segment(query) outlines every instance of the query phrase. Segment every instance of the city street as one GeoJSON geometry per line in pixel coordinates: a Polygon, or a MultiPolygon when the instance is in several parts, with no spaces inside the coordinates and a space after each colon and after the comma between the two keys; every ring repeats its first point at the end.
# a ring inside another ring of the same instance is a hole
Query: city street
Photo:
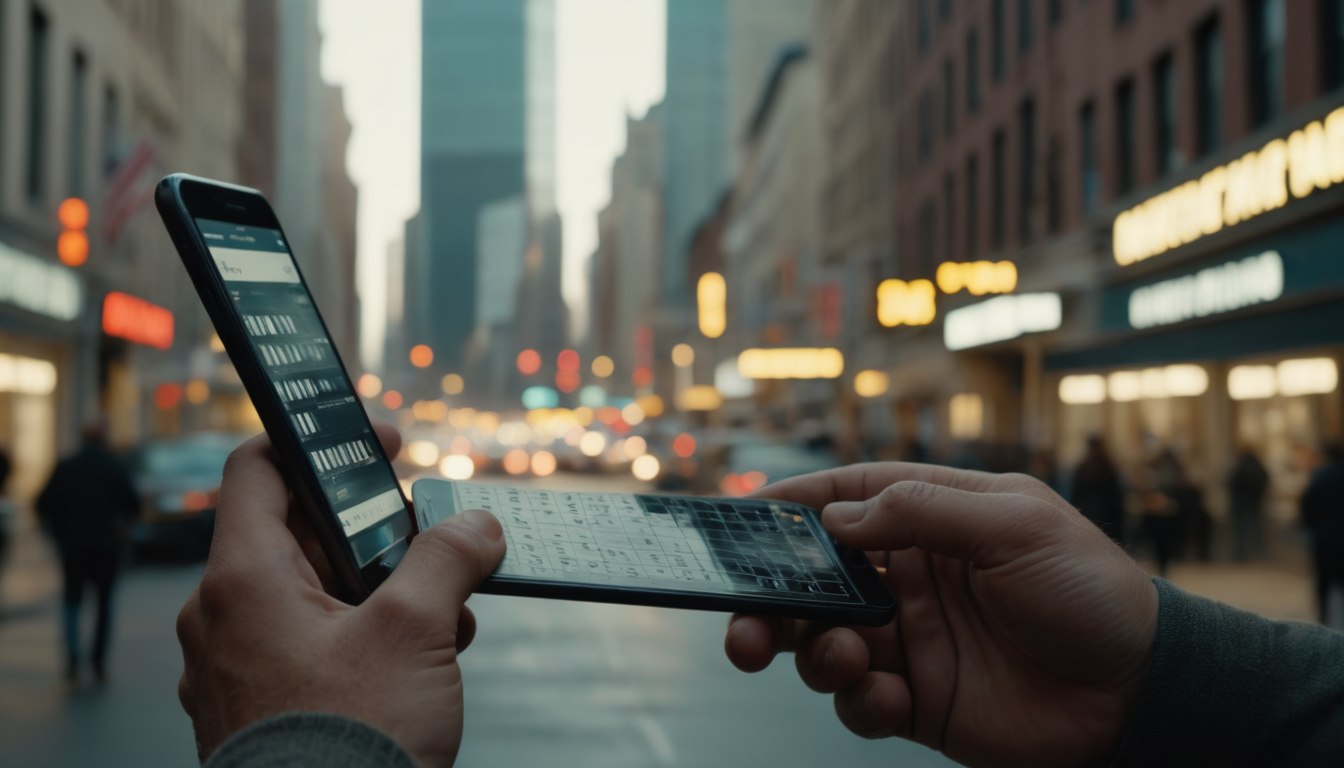
{"type": "MultiPolygon", "coordinates": [[[[479,595],[472,600],[481,630],[463,662],[468,708],[460,765],[647,766],[755,765],[806,766],[819,764],[941,766],[953,763],[919,746],[895,740],[872,742],[853,737],[836,721],[829,698],[812,693],[797,678],[789,658],[754,676],[737,672],[721,653],[725,616],[715,614],[479,595]]],[[[128,572],[121,583],[111,682],[99,689],[86,678],[74,689],[61,681],[56,570],[46,543],[27,531],[0,586],[0,766],[182,766],[195,760],[189,722],[175,700],[181,661],[173,627],[177,611],[199,577],[202,566],[140,567],[128,572]]],[[[1312,609],[1306,574],[1266,565],[1178,564],[1170,575],[1183,587],[1279,618],[1311,619],[1312,609]]],[[[514,481],[560,489],[640,490],[641,485],[627,476],[556,475],[542,480],[514,481]]]]}

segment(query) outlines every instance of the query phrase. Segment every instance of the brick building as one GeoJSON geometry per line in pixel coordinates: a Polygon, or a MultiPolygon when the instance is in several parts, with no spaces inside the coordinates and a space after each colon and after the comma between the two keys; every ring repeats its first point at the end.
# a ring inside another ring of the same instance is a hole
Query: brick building
{"type": "Polygon", "coordinates": [[[1344,279],[1337,254],[1344,187],[1344,5],[1340,0],[912,0],[902,5],[894,221],[900,279],[937,282],[936,319],[929,325],[887,330],[889,389],[882,395],[903,437],[948,460],[993,446],[1014,446],[1019,467],[1033,449],[1066,468],[1077,462],[1087,434],[1103,433],[1124,468],[1136,468],[1161,447],[1173,447],[1218,514],[1224,478],[1238,443],[1255,448],[1275,476],[1276,511],[1286,519],[1319,446],[1342,433],[1338,369],[1344,342],[1344,279]],[[996,299],[944,283],[939,266],[979,261],[1012,262],[1017,276],[1014,297],[996,299]],[[1054,297],[1054,316],[1028,318],[1024,294],[1054,297]]]}

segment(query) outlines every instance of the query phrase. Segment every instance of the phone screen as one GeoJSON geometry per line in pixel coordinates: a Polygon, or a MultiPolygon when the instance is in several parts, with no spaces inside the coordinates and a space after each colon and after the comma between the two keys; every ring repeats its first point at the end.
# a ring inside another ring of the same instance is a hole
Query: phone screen
{"type": "Polygon", "coordinates": [[[423,528],[466,509],[486,509],[501,521],[507,545],[506,555],[492,577],[593,584],[606,586],[769,597],[808,602],[857,604],[863,601],[820,526],[813,510],[794,504],[768,500],[687,497],[616,493],[580,493],[426,479],[416,482],[417,510],[423,528]]]}
{"type": "Polygon", "coordinates": [[[409,535],[412,523],[395,477],[327,335],[280,230],[198,218],[196,222],[247,333],[253,351],[283,406],[284,414],[341,525],[361,569],[409,535]]]}

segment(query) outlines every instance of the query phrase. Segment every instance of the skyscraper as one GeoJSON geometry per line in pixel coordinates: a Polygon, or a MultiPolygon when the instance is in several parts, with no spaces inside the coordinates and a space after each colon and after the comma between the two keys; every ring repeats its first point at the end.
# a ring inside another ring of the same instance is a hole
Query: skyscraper
{"type": "Polygon", "coordinates": [[[660,300],[665,306],[686,306],[690,300],[686,277],[685,258],[695,229],[710,213],[730,180],[730,134],[727,122],[727,0],[685,0],[667,3],[667,41],[665,115],[665,218],[660,300]]]}
{"type": "Polygon", "coordinates": [[[422,295],[408,298],[407,306],[418,308],[420,317],[408,318],[408,342],[430,344],[437,362],[452,367],[459,365],[476,322],[476,274],[478,215],[483,207],[502,199],[525,194],[528,172],[526,160],[529,141],[527,119],[528,0],[457,0],[453,2],[426,2],[422,6],[421,245],[413,262],[407,262],[407,285],[422,295]]]}

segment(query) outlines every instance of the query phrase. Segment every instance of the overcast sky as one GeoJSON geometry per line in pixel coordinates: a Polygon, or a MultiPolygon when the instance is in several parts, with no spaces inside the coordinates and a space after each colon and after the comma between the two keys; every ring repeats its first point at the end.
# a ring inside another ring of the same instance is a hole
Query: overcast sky
{"type": "MultiPolygon", "coordinates": [[[[364,316],[360,350],[366,365],[375,366],[384,330],[386,287],[383,261],[389,244],[401,237],[404,221],[419,208],[420,0],[321,0],[320,22],[324,38],[322,68],[326,80],[343,86],[347,111],[354,127],[347,158],[350,175],[359,187],[358,283],[364,316]]],[[[624,148],[626,114],[641,115],[663,96],[665,55],[665,0],[557,0],[558,203],[565,227],[564,293],[581,325],[586,307],[585,264],[597,244],[596,213],[608,201],[611,163],[624,148]]]]}

